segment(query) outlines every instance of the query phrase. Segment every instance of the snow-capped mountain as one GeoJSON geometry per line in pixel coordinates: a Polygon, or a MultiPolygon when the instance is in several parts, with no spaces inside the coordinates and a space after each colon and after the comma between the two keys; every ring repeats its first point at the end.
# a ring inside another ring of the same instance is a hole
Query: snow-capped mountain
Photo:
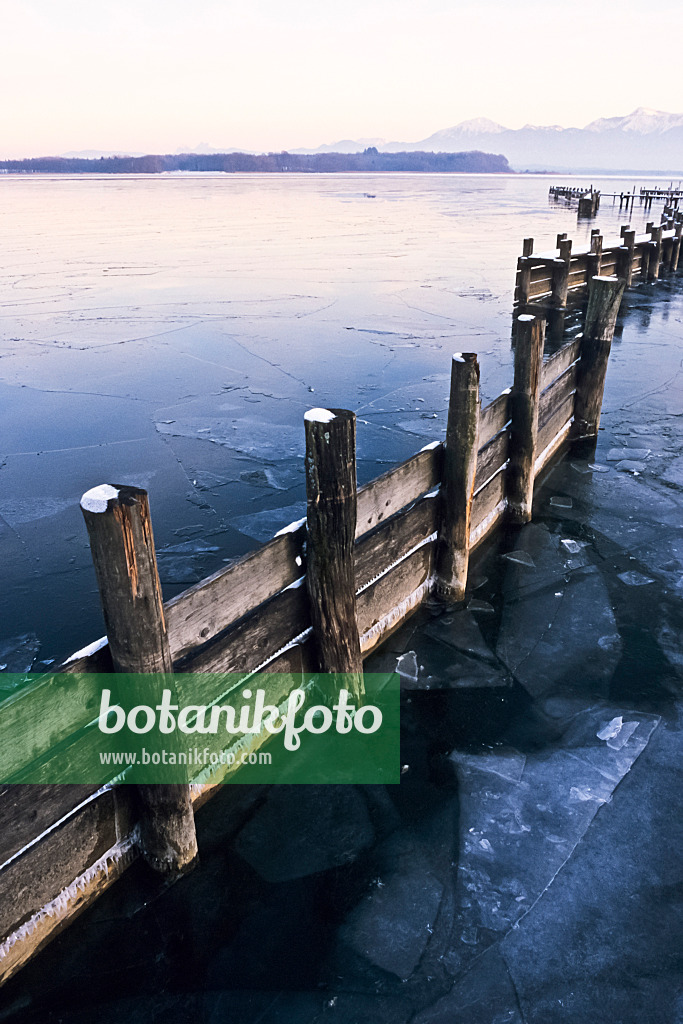
{"type": "Polygon", "coordinates": [[[557,125],[542,126],[526,125],[520,129],[509,129],[486,118],[476,118],[439,131],[416,142],[388,142],[381,140],[350,140],[312,150],[293,152],[358,152],[372,145],[385,152],[413,151],[452,152],[472,150],[504,154],[515,170],[556,170],[659,171],[683,174],[683,115],[642,108],[638,108],[629,115],[597,119],[583,128],[567,128],[557,125]]]}
{"type": "Polygon", "coordinates": [[[641,135],[660,134],[676,127],[683,127],[683,114],[672,114],[648,108],[641,107],[624,117],[602,118],[594,121],[585,126],[585,130],[593,132],[618,131],[633,132],[641,135]]]}

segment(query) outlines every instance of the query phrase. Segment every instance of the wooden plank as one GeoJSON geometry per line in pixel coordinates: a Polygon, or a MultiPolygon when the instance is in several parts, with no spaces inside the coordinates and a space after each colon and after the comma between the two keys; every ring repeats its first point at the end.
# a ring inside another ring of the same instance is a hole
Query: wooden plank
{"type": "Polygon", "coordinates": [[[360,589],[383,570],[407,554],[413,547],[433,534],[438,529],[439,497],[434,495],[421,497],[413,506],[389,519],[357,542],[355,552],[356,588],[360,589]]]}
{"type": "Polygon", "coordinates": [[[539,423],[543,424],[552,412],[554,408],[559,406],[571,394],[576,391],[577,369],[576,364],[572,364],[563,374],[554,381],[541,393],[539,401],[539,423]]]}
{"type": "Polygon", "coordinates": [[[170,646],[174,660],[182,657],[193,647],[204,643],[260,604],[265,602],[305,573],[303,549],[306,532],[303,523],[298,529],[275,537],[258,549],[186,590],[165,604],[170,646]]]}
{"type": "Polygon", "coordinates": [[[21,767],[47,750],[62,742],[75,731],[84,727],[98,715],[101,691],[93,678],[73,675],[44,677],[5,700],[0,706],[0,778],[8,779],[21,767]],[[55,706],[59,706],[59,714],[54,713],[55,706]]]}
{"type": "Polygon", "coordinates": [[[131,788],[121,787],[120,791],[109,790],[96,800],[86,805],[71,818],[29,849],[0,872],[0,942],[49,902],[115,845],[120,837],[127,835],[132,827],[131,807],[133,794],[131,788]]]}
{"type": "Polygon", "coordinates": [[[530,286],[529,295],[530,298],[534,298],[549,293],[552,287],[552,281],[550,279],[536,282],[530,286]]]}
{"type": "Polygon", "coordinates": [[[476,494],[473,501],[470,540],[470,549],[472,550],[486,538],[505,514],[506,478],[506,473],[502,469],[476,494]]]}
{"type": "Polygon", "coordinates": [[[509,448],[509,431],[505,430],[499,434],[483,448],[479,449],[475,482],[475,492],[481,488],[507,461],[509,448]]]}
{"type": "Polygon", "coordinates": [[[541,389],[544,390],[572,364],[580,357],[581,338],[578,338],[573,341],[563,346],[546,360],[543,365],[541,372],[541,389]]]}
{"type": "Polygon", "coordinates": [[[572,425],[572,420],[568,419],[545,449],[540,452],[536,460],[534,470],[536,483],[552,462],[558,457],[558,455],[570,438],[570,434],[572,425]]]}
{"type": "MultiPolygon", "coordinates": [[[[305,585],[299,585],[285,590],[201,647],[190,652],[176,666],[176,671],[182,673],[238,673],[243,675],[258,668],[262,663],[272,658],[285,646],[310,627],[310,620],[307,591],[305,585]]],[[[216,681],[208,676],[204,686],[198,686],[195,703],[209,704],[221,694],[215,692],[216,681]]]]}
{"type": "Polygon", "coordinates": [[[510,389],[507,389],[480,412],[479,425],[479,438],[480,452],[493,437],[506,426],[510,419],[509,408],[510,389]]]}
{"type": "Polygon", "coordinates": [[[115,793],[111,791],[90,804],[0,872],[0,941],[6,940],[5,955],[0,962],[0,985],[6,981],[117,879],[137,855],[135,847],[120,839],[129,835],[132,825],[130,806],[132,791],[124,787],[115,793]],[[24,923],[30,926],[17,933],[24,923]]]}
{"type": "Polygon", "coordinates": [[[95,792],[98,787],[91,785],[2,785],[0,789],[0,866],[71,811],[95,792]]]}
{"type": "Polygon", "coordinates": [[[428,583],[432,576],[435,550],[435,543],[429,543],[420,548],[358,595],[357,604],[358,624],[361,637],[361,647],[365,656],[409,617],[426,597],[428,592],[428,583]]]}
{"type": "Polygon", "coordinates": [[[443,453],[443,446],[441,442],[437,447],[421,451],[400,465],[360,488],[357,494],[357,518],[356,539],[372,529],[426,492],[430,491],[440,482],[443,453]]]}
{"type": "Polygon", "coordinates": [[[575,395],[571,393],[563,402],[556,406],[549,417],[539,428],[537,442],[537,457],[542,453],[555,437],[568,420],[572,417],[574,410],[575,395]]]}

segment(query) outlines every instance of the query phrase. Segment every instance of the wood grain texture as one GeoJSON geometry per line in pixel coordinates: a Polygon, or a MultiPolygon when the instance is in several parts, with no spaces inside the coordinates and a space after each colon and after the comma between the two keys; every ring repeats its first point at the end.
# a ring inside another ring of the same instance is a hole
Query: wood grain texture
{"type": "Polygon", "coordinates": [[[423,546],[358,595],[357,606],[359,631],[362,638],[362,650],[365,655],[397,628],[412,614],[427,594],[423,594],[418,603],[401,608],[402,603],[409,602],[410,597],[430,580],[433,571],[435,544],[431,543],[423,546]]]}
{"type": "Polygon", "coordinates": [[[548,358],[543,364],[541,372],[541,390],[543,391],[573,363],[578,359],[580,355],[581,339],[579,338],[566,344],[548,358]]]}
{"type": "Polygon", "coordinates": [[[174,660],[184,656],[191,648],[203,643],[295,581],[305,573],[304,554],[305,524],[295,531],[275,537],[258,549],[200,582],[166,603],[165,608],[171,652],[174,660]]]}
{"type": "Polygon", "coordinates": [[[478,464],[479,394],[480,371],[476,353],[464,353],[453,356],[446,440],[443,463],[441,491],[441,518],[436,560],[436,591],[443,600],[451,603],[463,600],[467,581],[471,509],[478,464]]]}
{"type": "Polygon", "coordinates": [[[441,479],[443,452],[443,444],[420,452],[405,462],[358,489],[357,496],[357,517],[356,538],[360,537],[383,521],[438,485],[441,479]]]}
{"type": "Polygon", "coordinates": [[[503,429],[509,421],[510,417],[509,402],[510,394],[509,390],[500,395],[480,411],[479,426],[479,446],[481,451],[492,438],[503,429]]]}

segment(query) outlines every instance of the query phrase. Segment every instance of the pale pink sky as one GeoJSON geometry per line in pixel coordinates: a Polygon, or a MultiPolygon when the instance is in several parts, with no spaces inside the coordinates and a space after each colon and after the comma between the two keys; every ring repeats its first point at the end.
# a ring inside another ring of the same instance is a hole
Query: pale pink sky
{"type": "Polygon", "coordinates": [[[683,25],[681,1],[576,0],[568,7],[546,0],[479,0],[478,4],[448,0],[243,0],[2,0],[0,11],[0,157],[17,157],[86,149],[170,152],[202,142],[221,148],[283,149],[364,136],[412,142],[467,118],[485,116],[514,128],[526,123],[582,125],[598,117],[628,113],[638,105],[683,112],[683,83],[676,49],[683,25]]]}

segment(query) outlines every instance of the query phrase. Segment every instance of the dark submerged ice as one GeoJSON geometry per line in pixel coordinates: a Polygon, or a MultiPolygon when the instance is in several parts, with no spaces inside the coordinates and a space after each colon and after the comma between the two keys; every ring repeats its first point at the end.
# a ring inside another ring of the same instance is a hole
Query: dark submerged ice
{"type": "MultiPolygon", "coordinates": [[[[398,669],[402,678],[402,783],[395,787],[227,787],[197,814],[201,866],[178,884],[164,888],[139,863],[1,992],[0,1021],[202,1021],[238,1024],[309,1024],[325,1020],[425,1024],[482,1024],[611,1021],[666,1024],[683,1019],[682,969],[683,722],[681,716],[683,549],[681,444],[683,397],[679,344],[683,299],[675,284],[663,282],[627,295],[609,369],[600,437],[595,455],[574,451],[555,467],[536,495],[533,523],[499,538],[474,561],[467,604],[452,611],[430,601],[371,658],[368,669],[398,669]]],[[[175,506],[187,524],[161,533],[161,572],[180,587],[200,577],[246,536],[259,540],[301,515],[296,425],[307,400],[305,395],[277,437],[240,406],[240,429],[233,432],[198,399],[189,397],[181,414],[167,405],[158,421],[180,451],[213,453],[193,465],[175,506]],[[205,528],[219,515],[222,529],[205,528]]],[[[425,338],[390,355],[397,389],[367,377],[352,386],[373,387],[367,434],[359,427],[361,470],[368,478],[382,471],[376,460],[397,461],[438,436],[444,411],[447,365],[418,387],[410,378],[425,355],[425,338]],[[423,420],[420,406],[431,398],[437,421],[423,420]]],[[[509,307],[496,353],[490,398],[509,382],[509,307]]],[[[24,660],[37,657],[36,639],[26,633],[10,654],[24,660]]],[[[327,366],[327,388],[316,404],[345,389],[327,366]]],[[[447,361],[453,344],[446,339],[437,361],[447,361]]],[[[171,501],[178,476],[170,476],[165,493],[171,501]]]]}

